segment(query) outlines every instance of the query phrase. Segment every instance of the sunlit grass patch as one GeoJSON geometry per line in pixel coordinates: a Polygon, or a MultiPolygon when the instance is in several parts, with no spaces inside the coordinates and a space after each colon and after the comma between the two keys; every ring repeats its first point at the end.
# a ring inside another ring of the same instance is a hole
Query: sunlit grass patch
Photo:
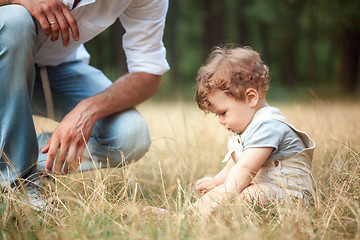
{"type": "Polygon", "coordinates": [[[56,213],[49,211],[35,212],[20,195],[0,193],[0,239],[194,239],[314,239],[360,239],[360,104],[356,103],[315,101],[311,103],[286,105],[280,106],[282,111],[296,127],[308,133],[315,141],[317,145],[313,161],[313,173],[316,186],[314,204],[304,205],[300,202],[276,203],[266,207],[242,202],[222,205],[215,215],[205,219],[189,212],[187,207],[199,197],[192,184],[199,178],[216,174],[223,166],[221,161],[226,151],[227,132],[218,123],[216,118],[210,115],[206,116],[193,104],[182,102],[161,104],[149,102],[140,106],[140,110],[148,121],[153,140],[150,150],[140,161],[122,168],[102,170],[65,175],[53,180],[45,187],[49,196],[62,212],[56,213]],[[147,215],[142,212],[142,208],[149,205],[166,208],[171,213],[160,216],[147,215]]]}

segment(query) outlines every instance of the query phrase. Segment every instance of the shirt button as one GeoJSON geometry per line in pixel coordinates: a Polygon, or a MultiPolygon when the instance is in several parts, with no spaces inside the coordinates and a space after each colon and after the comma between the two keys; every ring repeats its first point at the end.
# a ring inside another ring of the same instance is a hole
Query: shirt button
{"type": "Polygon", "coordinates": [[[274,166],[277,167],[278,167],[279,163],[279,161],[277,160],[274,161],[274,166]]]}

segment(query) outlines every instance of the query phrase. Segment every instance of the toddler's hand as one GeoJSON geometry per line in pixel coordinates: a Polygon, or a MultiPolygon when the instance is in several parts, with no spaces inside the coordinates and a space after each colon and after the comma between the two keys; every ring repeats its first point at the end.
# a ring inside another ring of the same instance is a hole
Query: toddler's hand
{"type": "Polygon", "coordinates": [[[199,193],[205,193],[212,189],[216,187],[215,177],[205,177],[203,178],[198,180],[195,185],[196,189],[199,193]]]}

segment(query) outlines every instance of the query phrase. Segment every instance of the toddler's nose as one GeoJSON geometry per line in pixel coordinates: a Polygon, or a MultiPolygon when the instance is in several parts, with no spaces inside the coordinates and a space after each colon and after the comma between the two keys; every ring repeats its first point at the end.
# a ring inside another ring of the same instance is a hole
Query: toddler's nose
{"type": "Polygon", "coordinates": [[[223,116],[219,116],[219,122],[222,126],[223,125],[226,123],[224,117],[223,116]]]}

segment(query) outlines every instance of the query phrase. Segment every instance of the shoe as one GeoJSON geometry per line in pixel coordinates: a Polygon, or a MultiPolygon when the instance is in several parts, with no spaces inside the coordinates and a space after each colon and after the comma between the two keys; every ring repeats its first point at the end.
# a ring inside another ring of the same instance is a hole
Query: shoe
{"type": "Polygon", "coordinates": [[[45,211],[52,212],[61,213],[62,211],[56,207],[53,201],[49,201],[44,190],[44,186],[52,180],[45,176],[43,176],[34,181],[25,180],[17,180],[13,181],[10,185],[3,187],[2,193],[9,196],[13,194],[18,195],[24,201],[28,203],[34,211],[39,212],[45,211]]]}
{"type": "Polygon", "coordinates": [[[45,198],[44,191],[40,186],[35,183],[31,182],[28,182],[25,186],[24,192],[28,199],[28,201],[31,206],[35,211],[40,212],[46,208],[48,204],[45,198]]]}

